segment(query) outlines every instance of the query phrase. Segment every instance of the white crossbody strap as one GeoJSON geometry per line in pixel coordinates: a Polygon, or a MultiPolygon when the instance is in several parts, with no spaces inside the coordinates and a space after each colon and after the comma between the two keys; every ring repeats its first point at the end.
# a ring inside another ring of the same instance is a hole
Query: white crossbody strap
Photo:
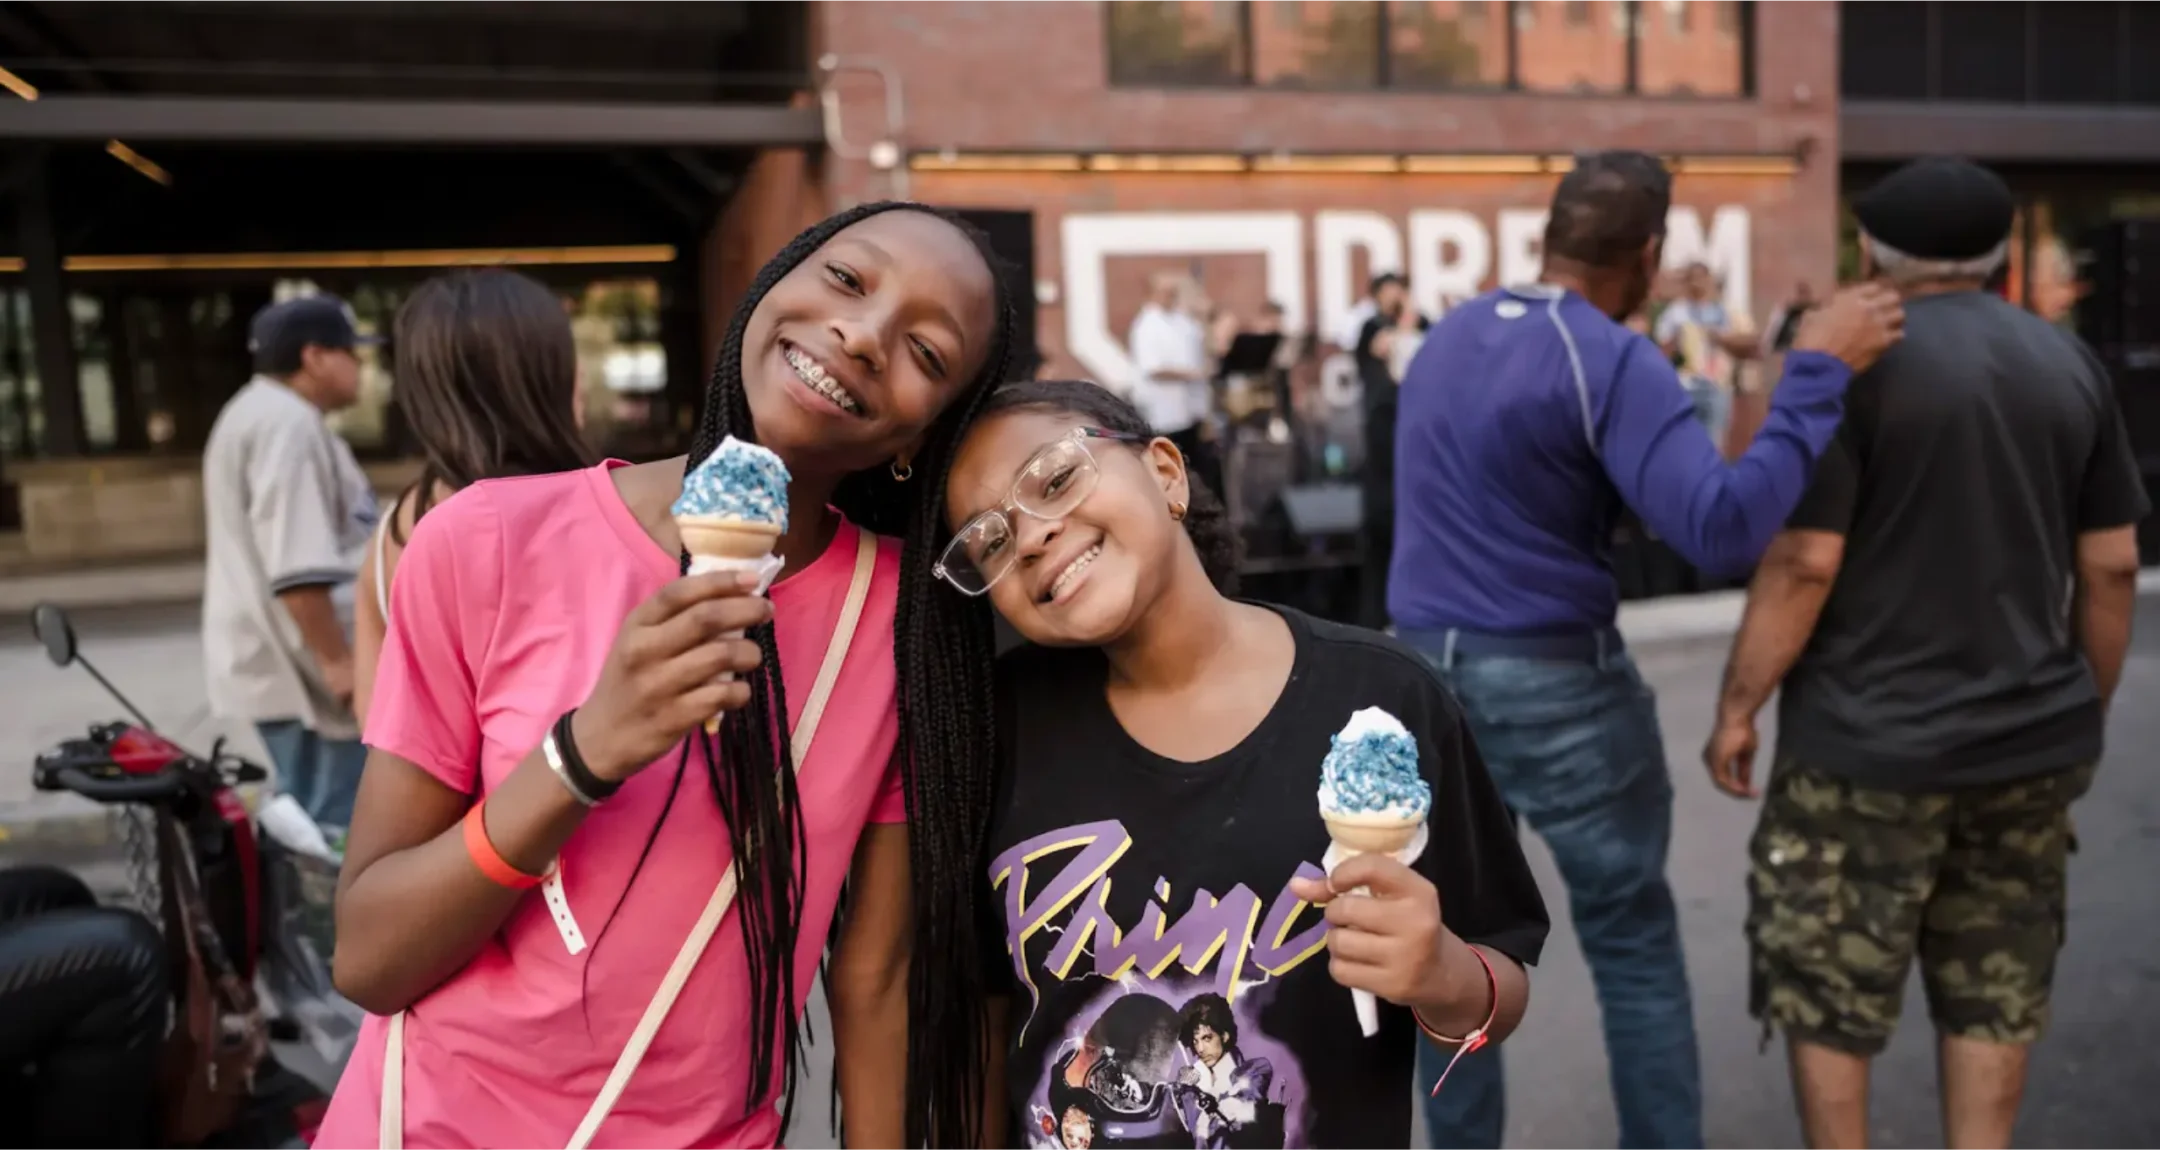
{"type": "MultiPolygon", "coordinates": [[[[718,883],[584,1119],[568,1144],[569,1150],[585,1150],[616,1104],[734,900],[737,887],[736,869],[732,864],[718,883]]],[[[805,763],[859,621],[875,568],[876,538],[858,528],[858,549],[853,577],[814,684],[790,741],[798,772],[805,763]]],[[[380,1143],[384,1150],[402,1150],[402,1056],[404,1015],[402,1011],[390,1019],[382,1089],[380,1143]]]]}

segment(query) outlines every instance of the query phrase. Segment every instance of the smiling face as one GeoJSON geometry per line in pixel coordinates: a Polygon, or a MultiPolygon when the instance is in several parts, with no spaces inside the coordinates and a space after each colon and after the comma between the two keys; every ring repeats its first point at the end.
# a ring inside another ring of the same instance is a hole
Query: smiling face
{"type": "Polygon", "coordinates": [[[1066,1108],[1060,1126],[1060,1143],[1069,1150],[1085,1150],[1093,1145],[1094,1123],[1084,1110],[1076,1106],[1066,1108]]]}
{"type": "Polygon", "coordinates": [[[1050,521],[1012,510],[1006,503],[1017,477],[1044,448],[1090,423],[1077,415],[1021,409],[994,414],[973,426],[957,454],[947,489],[947,525],[955,530],[983,511],[1003,509],[1011,523],[1012,568],[988,591],[994,607],[1028,640],[1048,646],[1100,646],[1124,635],[1163,591],[1177,568],[1178,548],[1189,546],[1169,507],[1189,500],[1184,464],[1175,447],[1161,438],[1136,446],[1097,438],[1085,441],[1099,476],[1091,493],[1065,516],[1050,521]]]}
{"type": "Polygon", "coordinates": [[[741,367],[746,396],[760,442],[788,460],[792,469],[851,473],[908,455],[935,419],[983,371],[995,334],[995,285],[991,271],[973,243],[953,225],[929,213],[899,209],[864,218],[837,233],[781,279],[756,305],[744,331],[741,367]]]}

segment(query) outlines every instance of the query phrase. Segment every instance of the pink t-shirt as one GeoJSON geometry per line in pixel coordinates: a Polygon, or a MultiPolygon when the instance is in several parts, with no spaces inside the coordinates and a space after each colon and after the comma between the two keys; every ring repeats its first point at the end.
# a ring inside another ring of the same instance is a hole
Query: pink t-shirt
{"type": "MultiPolygon", "coordinates": [[[[407,1147],[563,1146],[579,1124],[731,858],[727,832],[696,754],[636,883],[625,886],[665,803],[680,749],[639,774],[587,818],[560,856],[564,893],[589,946],[573,957],[536,889],[462,971],[410,1008],[405,1029],[403,1139],[407,1147]]],[[[427,513],[395,573],[391,617],[366,733],[368,745],[411,761],[461,792],[491,791],[589,691],[625,616],[678,574],[678,564],[643,531],[612,485],[613,461],[582,472],[479,483],[427,513]]],[[[866,823],[904,821],[902,794],[891,760],[897,737],[893,636],[899,544],[880,538],[872,588],[807,762],[797,765],[807,839],[808,878],[795,966],[798,1012],[810,988],[852,852],[866,823]]],[[[746,1119],[749,989],[738,914],[730,911],[598,1137],[596,1144],[657,1147],[772,1147],[782,1133],[770,1097],[746,1119]]],[[[771,588],[790,719],[799,719],[845,598],[858,553],[857,528],[844,523],[822,556],[771,588]]],[[[387,1023],[369,1018],[314,1145],[335,1148],[376,1146],[387,1023]]]]}

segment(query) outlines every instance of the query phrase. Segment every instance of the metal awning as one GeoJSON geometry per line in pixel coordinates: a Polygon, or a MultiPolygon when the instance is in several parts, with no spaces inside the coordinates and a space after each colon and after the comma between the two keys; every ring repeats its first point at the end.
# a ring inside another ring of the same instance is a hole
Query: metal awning
{"type": "Polygon", "coordinates": [[[2152,162],[2160,159],[2160,109],[2077,106],[2025,106],[1961,102],[1957,103],[1848,101],[1840,109],[1839,151],[1844,160],[1902,160],[1929,154],[1961,155],[1982,162],[2152,162]]]}
{"type": "Polygon", "coordinates": [[[85,141],[175,141],[253,144],[507,145],[573,147],[696,147],[818,145],[825,139],[819,109],[771,104],[546,103],[83,96],[46,96],[34,101],[0,100],[0,140],[85,141]]]}

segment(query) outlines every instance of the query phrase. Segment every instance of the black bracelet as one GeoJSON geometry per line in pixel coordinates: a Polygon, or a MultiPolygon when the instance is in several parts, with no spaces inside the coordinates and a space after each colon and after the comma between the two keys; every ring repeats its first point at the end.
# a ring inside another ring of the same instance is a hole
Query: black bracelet
{"type": "Polygon", "coordinates": [[[621,787],[621,782],[603,780],[593,773],[585,762],[576,744],[572,727],[574,708],[558,718],[553,730],[553,738],[561,757],[564,770],[575,791],[597,802],[612,797],[621,787]]]}

